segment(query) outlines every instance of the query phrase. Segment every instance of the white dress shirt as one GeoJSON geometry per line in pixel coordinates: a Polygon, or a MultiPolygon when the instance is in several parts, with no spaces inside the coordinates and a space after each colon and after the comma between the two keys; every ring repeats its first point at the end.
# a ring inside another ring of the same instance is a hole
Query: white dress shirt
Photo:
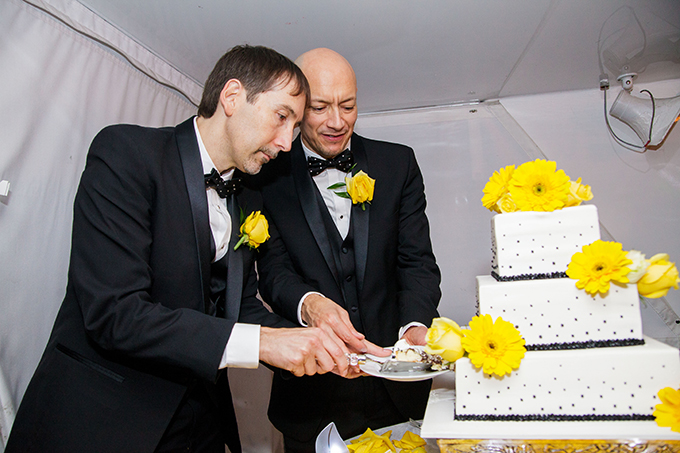
{"type": "MultiPolygon", "coordinates": [[[[233,328],[221,360],[219,368],[231,367],[246,368],[257,368],[259,364],[259,349],[260,325],[236,323],[233,328]]],[[[213,258],[213,263],[224,257],[228,251],[232,228],[231,217],[227,209],[226,200],[220,197],[214,188],[206,188],[206,194],[208,203],[210,227],[215,245],[216,254],[213,258]]],[[[194,121],[194,127],[199,148],[204,174],[209,174],[215,166],[206,149],[199,132],[195,116],[194,121]]],[[[233,175],[233,169],[220,176],[225,180],[229,180],[233,175]]]]}
{"type": "MultiPolygon", "coordinates": [[[[350,218],[352,203],[351,199],[338,196],[334,191],[342,191],[342,189],[328,189],[329,186],[340,182],[345,183],[345,177],[350,175],[335,168],[329,168],[317,175],[312,177],[320,192],[331,216],[343,240],[347,237],[350,225],[350,218]]],[[[304,300],[309,295],[314,294],[323,295],[317,292],[308,292],[302,296],[297,309],[298,320],[301,325],[306,326],[308,325],[302,320],[301,311],[304,300]]],[[[303,150],[306,158],[309,157],[322,158],[318,154],[311,150],[302,142],[303,150]]],[[[412,326],[422,326],[422,323],[412,322],[405,326],[401,327],[398,335],[400,339],[407,329],[412,326]]],[[[351,150],[351,139],[346,148],[351,150]]]]}
{"type": "MultiPolygon", "coordinates": [[[[329,168],[317,175],[312,177],[320,192],[331,216],[343,240],[348,236],[352,203],[351,199],[338,196],[335,191],[343,191],[343,189],[328,189],[328,187],[336,183],[345,182],[345,178],[350,173],[343,172],[335,168],[329,168]]],[[[302,144],[305,157],[309,157],[322,158],[320,156],[302,144]]],[[[350,142],[347,148],[350,149],[350,142]]]]}

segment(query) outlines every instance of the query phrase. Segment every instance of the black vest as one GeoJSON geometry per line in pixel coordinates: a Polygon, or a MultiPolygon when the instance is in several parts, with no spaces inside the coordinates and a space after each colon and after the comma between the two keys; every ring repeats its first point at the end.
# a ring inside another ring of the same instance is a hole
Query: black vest
{"type": "Polygon", "coordinates": [[[354,238],[352,225],[352,221],[350,218],[350,225],[347,237],[343,240],[335,224],[321,195],[317,191],[317,200],[320,204],[323,221],[328,235],[338,275],[334,276],[341,290],[344,301],[334,301],[345,308],[355,329],[360,332],[364,331],[359,308],[359,301],[357,285],[354,246],[354,238]]]}

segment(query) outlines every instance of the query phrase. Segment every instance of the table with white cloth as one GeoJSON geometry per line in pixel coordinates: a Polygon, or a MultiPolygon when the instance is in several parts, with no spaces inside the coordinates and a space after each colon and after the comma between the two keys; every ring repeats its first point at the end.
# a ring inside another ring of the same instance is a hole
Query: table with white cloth
{"type": "Polygon", "coordinates": [[[567,422],[455,421],[454,416],[455,392],[455,372],[450,372],[435,378],[421,429],[420,435],[429,442],[436,440],[441,452],[450,453],[492,452],[497,453],[635,453],[680,453],[680,433],[673,432],[668,428],[658,427],[654,421],[594,422],[567,422]]]}

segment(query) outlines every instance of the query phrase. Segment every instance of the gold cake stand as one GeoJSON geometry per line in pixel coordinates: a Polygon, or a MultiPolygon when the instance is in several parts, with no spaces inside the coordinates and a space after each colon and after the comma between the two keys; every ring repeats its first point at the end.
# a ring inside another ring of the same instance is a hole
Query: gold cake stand
{"type": "Polygon", "coordinates": [[[533,440],[467,439],[438,439],[437,443],[442,453],[680,453],[680,440],[575,440],[571,439],[559,440],[533,440]]]}

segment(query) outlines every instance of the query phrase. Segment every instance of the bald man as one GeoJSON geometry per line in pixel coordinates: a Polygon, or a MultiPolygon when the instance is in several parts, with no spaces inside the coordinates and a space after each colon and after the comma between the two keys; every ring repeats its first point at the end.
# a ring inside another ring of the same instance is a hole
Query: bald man
{"type": "MultiPolygon", "coordinates": [[[[354,71],[345,58],[332,50],[320,48],[304,53],[296,62],[310,82],[311,100],[290,153],[281,157],[264,168],[262,192],[264,200],[264,211],[272,226],[272,238],[262,246],[258,258],[261,294],[277,313],[302,325],[318,327],[343,340],[350,350],[364,352],[373,344],[388,347],[404,337],[412,344],[424,344],[427,327],[436,316],[440,293],[440,274],[431,247],[423,180],[412,149],[406,146],[367,139],[353,133],[357,115],[357,85],[354,71]],[[351,166],[354,172],[362,170],[376,180],[373,200],[361,206],[327,188],[344,180],[351,166]]],[[[355,380],[332,375],[296,378],[275,372],[269,408],[269,419],[284,435],[286,452],[313,452],[316,435],[330,422],[335,422],[343,439],[365,431],[423,417],[431,381],[405,383],[385,380],[355,373],[355,380]]]]}

